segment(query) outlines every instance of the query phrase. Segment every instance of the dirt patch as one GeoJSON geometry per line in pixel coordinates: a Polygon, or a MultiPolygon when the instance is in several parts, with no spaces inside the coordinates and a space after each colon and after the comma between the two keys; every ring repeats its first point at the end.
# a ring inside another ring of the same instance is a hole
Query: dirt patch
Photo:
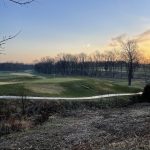
{"type": "Polygon", "coordinates": [[[0,149],[14,148],[15,149],[41,149],[64,150],[138,150],[136,149],[149,150],[150,148],[150,104],[139,104],[126,108],[111,109],[95,110],[78,110],[70,112],[70,115],[65,117],[60,115],[56,115],[50,116],[48,122],[47,122],[41,126],[39,126],[33,130],[30,130],[26,132],[14,134],[7,136],[2,137],[0,140],[0,149]]]}

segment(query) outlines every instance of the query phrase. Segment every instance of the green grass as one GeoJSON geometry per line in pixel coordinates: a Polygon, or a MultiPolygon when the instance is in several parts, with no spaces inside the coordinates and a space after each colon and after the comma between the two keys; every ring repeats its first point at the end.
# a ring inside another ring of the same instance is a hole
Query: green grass
{"type": "Polygon", "coordinates": [[[31,75],[31,76],[28,74],[18,73],[18,76],[17,73],[7,72],[1,72],[0,75],[0,82],[18,82],[29,81],[39,79],[39,77],[37,76],[31,75]]]}
{"type": "Polygon", "coordinates": [[[20,95],[18,94],[22,92],[21,91],[25,90],[24,89],[23,85],[19,84],[8,84],[0,86],[0,95],[20,95]]]}
{"type": "Polygon", "coordinates": [[[131,93],[138,92],[141,90],[138,88],[136,88],[125,86],[120,85],[112,83],[111,81],[106,81],[95,79],[90,79],[86,78],[85,80],[80,81],[76,81],[61,83],[61,87],[62,85],[66,90],[61,94],[64,96],[75,96],[73,97],[82,96],[91,96],[104,94],[117,93],[131,93]]]}
{"type": "Polygon", "coordinates": [[[134,85],[132,87],[128,87],[127,85],[127,81],[125,80],[121,80],[101,79],[96,78],[80,77],[59,77],[45,76],[29,73],[23,73],[19,72],[15,73],[11,72],[1,72],[0,75],[0,95],[20,95],[21,91],[25,91],[26,95],[35,96],[56,96],[71,97],[75,97],[92,96],[104,94],[119,93],[132,93],[141,91],[141,84],[138,80],[134,81],[134,85]]]}
{"type": "Polygon", "coordinates": [[[33,95],[37,96],[40,94],[36,93],[35,93],[30,90],[25,88],[23,84],[7,84],[5,85],[1,85],[0,88],[0,95],[10,95],[19,96],[17,95],[21,96],[22,94],[22,93],[26,95],[33,95]]]}
{"type": "Polygon", "coordinates": [[[81,78],[67,77],[43,77],[42,79],[42,77],[39,79],[34,81],[34,83],[60,83],[73,81],[77,81],[82,80],[81,78]]]}

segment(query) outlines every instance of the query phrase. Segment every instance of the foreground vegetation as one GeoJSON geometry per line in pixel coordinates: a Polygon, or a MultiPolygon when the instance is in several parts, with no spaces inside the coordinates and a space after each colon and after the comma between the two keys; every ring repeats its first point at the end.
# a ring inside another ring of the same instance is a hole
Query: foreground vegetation
{"type": "Polygon", "coordinates": [[[47,100],[40,101],[24,100],[26,101],[16,100],[0,100],[0,135],[7,134],[8,134],[14,131],[19,131],[24,129],[33,127],[38,124],[40,124],[46,121],[50,115],[55,114],[61,114],[65,115],[67,111],[68,115],[70,111],[80,109],[100,109],[111,108],[124,107],[129,105],[133,103],[133,100],[127,96],[124,97],[121,97],[105,98],[98,100],[71,100],[73,101],[67,100],[60,100],[54,101],[56,100],[46,101],[47,100]]]}
{"type": "Polygon", "coordinates": [[[94,101],[35,101],[27,101],[25,105],[26,105],[25,113],[22,113],[22,104],[18,101],[1,101],[1,113],[4,118],[5,115],[5,119],[1,117],[0,125],[1,129],[0,132],[2,137],[0,139],[0,149],[48,149],[59,150],[63,149],[70,150],[81,150],[83,149],[90,150],[94,149],[97,150],[101,149],[106,150],[112,149],[110,150],[134,150],[141,149],[146,150],[150,149],[149,141],[150,135],[150,120],[149,116],[150,112],[150,105],[147,103],[130,105],[132,100],[127,97],[122,98],[114,99],[106,99],[94,101]],[[24,132],[17,132],[22,131],[24,132]],[[11,135],[4,135],[9,134],[11,135]]]}
{"type": "Polygon", "coordinates": [[[127,107],[134,104],[138,102],[148,102],[147,100],[143,99],[143,101],[140,100],[142,100],[142,96],[136,95],[138,96],[131,96],[115,97],[111,97],[99,99],[91,100],[56,100],[26,100],[21,99],[19,100],[0,100],[0,136],[18,131],[20,131],[35,127],[36,125],[41,124],[46,121],[48,120],[49,116],[56,114],[62,115],[64,116],[69,115],[72,111],[88,109],[89,110],[106,109],[127,107]]]}

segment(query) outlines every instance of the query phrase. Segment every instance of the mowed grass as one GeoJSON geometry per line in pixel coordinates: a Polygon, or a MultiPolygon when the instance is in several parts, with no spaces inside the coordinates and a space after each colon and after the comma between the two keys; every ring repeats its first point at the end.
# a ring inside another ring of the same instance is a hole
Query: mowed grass
{"type": "Polygon", "coordinates": [[[139,92],[140,90],[140,88],[130,87],[122,85],[117,84],[112,82],[113,81],[105,81],[97,79],[91,79],[87,78],[85,79],[80,81],[64,83],[61,83],[61,86],[65,87],[66,90],[61,94],[64,96],[73,96],[77,97],[84,96],[92,96],[105,94],[122,93],[132,93],[139,92]]]}
{"type": "MultiPolygon", "coordinates": [[[[127,81],[125,80],[113,80],[93,78],[81,77],[60,77],[44,76],[30,73],[18,72],[17,73],[13,72],[1,72],[0,75],[0,95],[20,95],[23,93],[30,96],[44,96],[75,97],[92,96],[104,94],[119,93],[133,93],[141,91],[142,86],[141,88],[140,83],[137,87],[135,84],[132,88],[127,86],[127,81]]],[[[139,83],[138,80],[136,84],[139,83]]]]}
{"type": "Polygon", "coordinates": [[[8,72],[0,72],[0,82],[4,84],[4,82],[9,83],[9,82],[13,83],[14,82],[18,82],[29,81],[39,79],[39,77],[28,73],[22,73],[8,72]]]}

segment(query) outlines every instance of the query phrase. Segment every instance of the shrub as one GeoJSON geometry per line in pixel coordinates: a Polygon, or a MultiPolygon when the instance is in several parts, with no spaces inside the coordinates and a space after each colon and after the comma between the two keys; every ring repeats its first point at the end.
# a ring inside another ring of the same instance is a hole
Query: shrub
{"type": "Polygon", "coordinates": [[[29,120],[22,119],[20,120],[16,118],[10,117],[12,118],[7,119],[9,120],[4,120],[0,122],[0,136],[8,134],[19,131],[21,131],[32,128],[33,126],[31,121],[29,120]]]}
{"type": "Polygon", "coordinates": [[[144,89],[144,91],[142,95],[142,101],[146,102],[150,102],[150,84],[147,84],[144,89]]]}

